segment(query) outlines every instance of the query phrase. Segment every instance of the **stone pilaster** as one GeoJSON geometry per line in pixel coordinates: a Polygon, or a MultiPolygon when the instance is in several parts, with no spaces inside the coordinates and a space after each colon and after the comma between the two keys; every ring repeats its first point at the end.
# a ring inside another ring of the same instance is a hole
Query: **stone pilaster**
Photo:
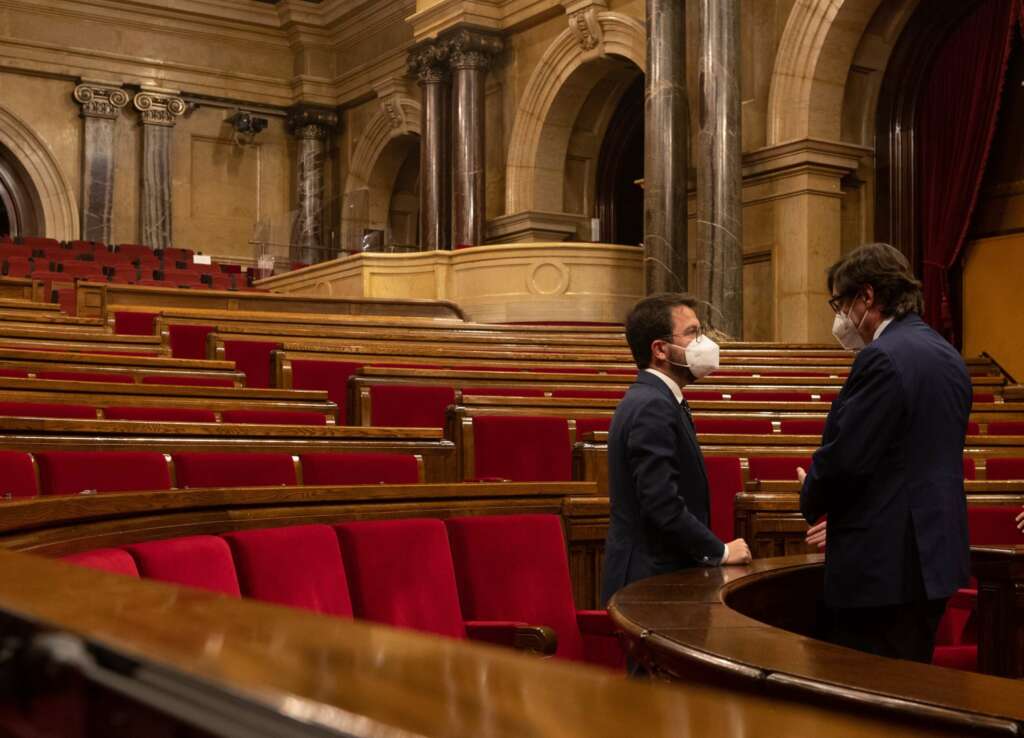
{"type": "Polygon", "coordinates": [[[324,167],[327,139],[338,125],[338,115],[330,110],[301,105],[290,110],[287,120],[287,128],[296,138],[298,143],[296,160],[296,195],[297,215],[291,239],[290,259],[294,262],[301,262],[310,264],[326,260],[326,245],[323,239],[324,199],[324,167]]]}
{"type": "Polygon", "coordinates": [[[161,90],[143,89],[134,96],[133,104],[138,113],[143,132],[143,151],[141,173],[140,222],[140,242],[155,248],[165,248],[173,245],[172,222],[172,189],[171,150],[174,126],[178,117],[185,113],[186,107],[184,100],[175,93],[161,90]]]}
{"type": "Polygon", "coordinates": [[[453,175],[452,244],[457,245],[479,245],[484,243],[486,223],[485,111],[485,81],[491,58],[502,50],[503,44],[499,37],[463,29],[447,38],[453,79],[453,122],[454,128],[453,175]]]}
{"type": "Polygon", "coordinates": [[[81,107],[83,126],[81,213],[81,239],[108,243],[111,239],[111,230],[115,167],[115,148],[114,144],[117,119],[129,101],[129,92],[118,86],[82,80],[73,91],[73,98],[81,107]]]}
{"type": "Polygon", "coordinates": [[[697,210],[696,221],[697,247],[695,292],[711,306],[702,317],[705,325],[738,340],[742,338],[743,324],[742,167],[741,103],[739,78],[740,0],[699,0],[700,49],[698,59],[699,128],[697,146],[697,210]]]}
{"type": "Polygon", "coordinates": [[[422,93],[421,111],[420,222],[420,239],[423,250],[451,249],[451,194],[450,141],[450,96],[449,50],[447,44],[432,41],[415,48],[409,55],[409,68],[417,77],[422,93]]]}

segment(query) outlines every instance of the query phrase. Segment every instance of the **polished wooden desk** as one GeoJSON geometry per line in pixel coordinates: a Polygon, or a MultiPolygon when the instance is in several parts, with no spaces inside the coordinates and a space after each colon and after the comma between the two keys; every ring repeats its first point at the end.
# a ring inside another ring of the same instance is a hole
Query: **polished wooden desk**
{"type": "Polygon", "coordinates": [[[1024,677],[1024,546],[972,547],[972,572],[978,581],[978,655],[979,669],[986,673],[1018,679],[1024,677]]]}

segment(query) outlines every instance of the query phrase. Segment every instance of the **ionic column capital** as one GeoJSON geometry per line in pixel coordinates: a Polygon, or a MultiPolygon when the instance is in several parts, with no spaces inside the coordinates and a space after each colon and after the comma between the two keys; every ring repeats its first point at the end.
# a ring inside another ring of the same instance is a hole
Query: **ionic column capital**
{"type": "Polygon", "coordinates": [[[187,108],[185,101],[178,94],[143,89],[134,96],[133,101],[134,108],[140,113],[140,124],[169,127],[173,127],[178,117],[184,114],[187,108]]]}
{"type": "Polygon", "coordinates": [[[82,81],[75,88],[73,92],[73,99],[82,106],[80,116],[84,118],[91,117],[96,118],[115,119],[119,116],[121,111],[129,103],[129,95],[127,91],[118,86],[82,81]]]}

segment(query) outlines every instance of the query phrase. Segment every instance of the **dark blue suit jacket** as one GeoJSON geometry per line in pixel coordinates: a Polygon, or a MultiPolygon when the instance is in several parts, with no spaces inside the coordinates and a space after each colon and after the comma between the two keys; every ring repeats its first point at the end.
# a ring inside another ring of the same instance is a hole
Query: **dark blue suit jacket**
{"type": "Polygon", "coordinates": [[[962,456],[972,397],[970,376],[959,353],[916,314],[911,313],[890,323],[881,336],[860,352],[826,422],[821,448],[816,452],[801,494],[801,511],[809,523],[828,515],[825,575],[825,603],[832,607],[882,606],[947,597],[969,580],[969,554],[962,456]]]}
{"type": "Polygon", "coordinates": [[[658,377],[643,370],[617,407],[609,431],[608,456],[611,515],[604,560],[602,598],[605,602],[618,590],[633,581],[701,564],[719,565],[724,549],[723,543],[709,530],[709,490],[703,459],[694,430],[668,386],[658,377]]]}

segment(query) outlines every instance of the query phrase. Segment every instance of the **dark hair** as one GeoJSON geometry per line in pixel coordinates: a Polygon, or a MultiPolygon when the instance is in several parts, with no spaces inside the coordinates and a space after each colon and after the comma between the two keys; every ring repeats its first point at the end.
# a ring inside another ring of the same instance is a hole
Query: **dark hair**
{"type": "Polygon", "coordinates": [[[625,327],[626,338],[638,369],[648,368],[652,360],[651,343],[655,340],[664,339],[673,333],[672,310],[679,306],[686,306],[696,311],[699,302],[693,297],[684,293],[661,293],[642,299],[634,305],[626,319],[625,327]]]}
{"type": "Polygon", "coordinates": [[[882,243],[873,243],[860,246],[831,266],[828,271],[828,287],[831,293],[843,299],[856,295],[865,285],[871,285],[881,313],[887,317],[901,317],[910,312],[923,312],[923,296],[920,282],[914,276],[907,260],[902,253],[890,245],[882,243]]]}

